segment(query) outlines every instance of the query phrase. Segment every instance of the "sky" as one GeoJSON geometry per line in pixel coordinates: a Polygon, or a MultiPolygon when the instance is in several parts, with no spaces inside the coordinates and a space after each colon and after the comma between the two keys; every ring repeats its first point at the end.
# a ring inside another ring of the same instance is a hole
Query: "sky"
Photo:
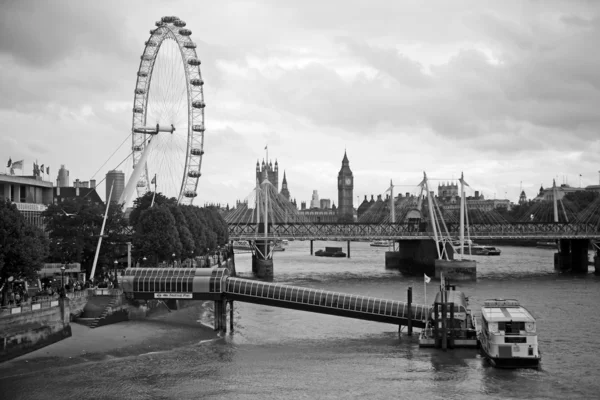
{"type": "MultiPolygon", "coordinates": [[[[31,174],[33,161],[52,167],[49,179],[55,181],[61,163],[70,171],[71,180],[102,180],[108,171],[117,167],[130,176],[133,162],[126,159],[131,147],[132,110],[136,76],[149,31],[162,16],[173,15],[186,22],[197,48],[204,85],[205,115],[204,155],[195,203],[234,203],[247,197],[255,185],[255,164],[266,156],[279,162],[280,182],[285,169],[291,197],[309,203],[313,190],[337,204],[337,177],[345,150],[353,170],[355,206],[366,196],[381,194],[393,183],[395,193],[416,192],[425,170],[433,186],[465,175],[469,193],[477,189],[487,198],[507,198],[516,203],[521,187],[531,199],[540,188],[568,182],[571,186],[599,185],[600,123],[600,3],[595,1],[358,1],[354,0],[176,1],[62,1],[4,0],[0,8],[0,162],[25,160],[24,174],[31,174]]],[[[104,199],[105,187],[101,183],[98,192],[104,199]]],[[[181,177],[160,177],[178,182],[181,177]]]]}

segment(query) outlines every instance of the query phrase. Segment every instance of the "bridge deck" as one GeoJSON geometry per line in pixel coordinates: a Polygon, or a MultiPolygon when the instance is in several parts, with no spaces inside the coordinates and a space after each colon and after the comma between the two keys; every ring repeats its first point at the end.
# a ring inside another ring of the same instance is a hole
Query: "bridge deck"
{"type": "MultiPolygon", "coordinates": [[[[346,294],[323,290],[269,283],[229,277],[225,285],[225,294],[228,300],[234,300],[313,312],[400,325],[408,325],[408,303],[394,300],[388,300],[358,295],[346,294]]],[[[424,328],[430,308],[429,306],[412,304],[412,326],[420,328],[424,328]]]]}

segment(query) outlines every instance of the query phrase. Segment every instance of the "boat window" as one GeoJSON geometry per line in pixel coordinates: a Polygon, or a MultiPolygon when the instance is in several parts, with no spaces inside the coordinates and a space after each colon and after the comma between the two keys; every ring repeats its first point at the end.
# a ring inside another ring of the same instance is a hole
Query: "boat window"
{"type": "Polygon", "coordinates": [[[508,321],[510,322],[500,323],[499,324],[505,324],[505,329],[504,329],[507,334],[519,334],[520,330],[524,330],[525,328],[525,323],[523,322],[518,322],[508,321]]]}

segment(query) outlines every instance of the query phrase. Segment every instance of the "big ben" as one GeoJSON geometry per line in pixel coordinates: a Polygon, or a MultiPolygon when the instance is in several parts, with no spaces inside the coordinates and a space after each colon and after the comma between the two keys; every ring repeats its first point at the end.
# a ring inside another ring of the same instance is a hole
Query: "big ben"
{"type": "Polygon", "coordinates": [[[338,222],[353,222],[353,188],[354,184],[352,171],[350,170],[349,161],[345,152],[342,162],[342,166],[338,175],[338,201],[337,216],[338,222]]]}

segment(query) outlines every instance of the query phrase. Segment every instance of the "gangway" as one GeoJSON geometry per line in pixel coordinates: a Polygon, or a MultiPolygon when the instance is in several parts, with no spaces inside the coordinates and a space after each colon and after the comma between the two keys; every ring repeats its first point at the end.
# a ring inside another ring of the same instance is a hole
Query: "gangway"
{"type": "MultiPolygon", "coordinates": [[[[160,299],[214,300],[215,302],[238,301],[306,311],[399,325],[409,325],[409,308],[407,302],[302,287],[230,277],[228,268],[129,268],[125,270],[120,283],[125,294],[130,298],[141,300],[160,299]]],[[[412,327],[424,328],[430,311],[429,305],[412,304],[410,308],[412,327]]],[[[221,305],[219,311],[224,312],[221,305]]]]}

